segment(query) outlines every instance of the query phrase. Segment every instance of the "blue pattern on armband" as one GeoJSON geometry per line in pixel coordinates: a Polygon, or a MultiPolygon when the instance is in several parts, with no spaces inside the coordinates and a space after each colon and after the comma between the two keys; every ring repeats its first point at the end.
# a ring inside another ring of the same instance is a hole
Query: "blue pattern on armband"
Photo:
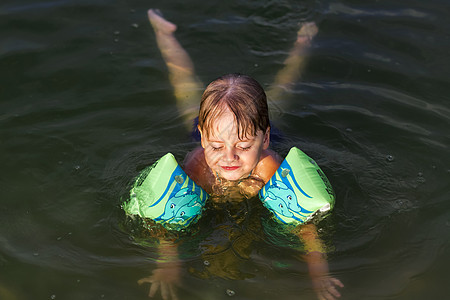
{"type": "Polygon", "coordinates": [[[260,192],[260,197],[264,205],[273,212],[277,219],[284,223],[289,223],[293,220],[303,223],[304,221],[313,211],[307,210],[299,204],[293,185],[294,185],[299,192],[306,198],[313,198],[305,192],[299,185],[294,175],[291,167],[286,160],[284,160],[273,176],[260,192]]]}
{"type": "Polygon", "coordinates": [[[171,175],[170,179],[171,185],[168,185],[161,197],[153,204],[148,207],[152,207],[157,206],[162,200],[166,198],[167,194],[170,194],[164,207],[164,210],[162,214],[154,219],[154,220],[159,222],[187,226],[198,216],[199,216],[205,203],[206,197],[201,197],[203,192],[194,181],[189,178],[179,165],[171,175]]]}

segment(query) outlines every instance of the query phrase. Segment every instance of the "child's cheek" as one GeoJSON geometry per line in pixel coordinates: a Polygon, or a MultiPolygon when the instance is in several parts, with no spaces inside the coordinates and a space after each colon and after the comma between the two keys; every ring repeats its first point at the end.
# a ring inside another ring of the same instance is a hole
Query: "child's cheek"
{"type": "Polygon", "coordinates": [[[215,153],[215,152],[211,150],[210,152],[209,150],[206,156],[206,161],[209,167],[212,169],[214,168],[214,165],[216,165],[220,158],[221,153],[215,153]]]}
{"type": "Polygon", "coordinates": [[[222,155],[221,151],[216,151],[210,150],[208,154],[209,159],[213,164],[218,162],[220,159],[222,155]]]}

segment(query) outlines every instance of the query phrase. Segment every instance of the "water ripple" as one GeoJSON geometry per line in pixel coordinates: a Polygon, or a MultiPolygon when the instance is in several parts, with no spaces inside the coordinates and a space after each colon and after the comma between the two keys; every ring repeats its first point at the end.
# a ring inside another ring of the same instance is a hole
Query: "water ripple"
{"type": "Polygon", "coordinates": [[[410,8],[404,8],[384,10],[376,9],[369,7],[365,9],[352,7],[346,5],[342,3],[332,3],[329,7],[327,13],[336,14],[342,14],[346,15],[362,17],[366,16],[377,17],[381,16],[384,17],[404,17],[425,18],[429,18],[430,16],[429,14],[410,8]]]}

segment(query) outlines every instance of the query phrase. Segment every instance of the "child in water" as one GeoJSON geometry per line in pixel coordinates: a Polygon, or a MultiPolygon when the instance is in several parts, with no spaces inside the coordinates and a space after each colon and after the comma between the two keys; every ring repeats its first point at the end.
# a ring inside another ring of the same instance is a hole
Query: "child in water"
{"type": "MultiPolygon", "coordinates": [[[[211,195],[210,201],[215,205],[220,205],[224,201],[231,201],[238,206],[242,206],[241,202],[254,198],[279,167],[282,160],[278,154],[269,148],[270,136],[269,110],[265,92],[259,83],[251,77],[238,74],[228,74],[211,82],[201,96],[202,85],[196,77],[191,59],[175,38],[176,25],[164,19],[157,10],[150,9],[147,15],[155,32],[157,43],[169,71],[169,78],[174,89],[178,108],[189,127],[198,110],[198,99],[201,98],[198,122],[201,145],[188,154],[185,160],[183,169],[192,179],[211,195]]],[[[314,224],[310,223],[299,226],[292,231],[304,244],[306,252],[303,256],[308,266],[313,285],[319,299],[334,299],[341,296],[336,287],[343,287],[343,283],[329,275],[325,251],[314,224]]],[[[157,267],[151,276],[139,280],[139,284],[151,283],[149,296],[153,297],[159,289],[163,299],[178,299],[175,287],[180,283],[181,264],[178,257],[178,247],[173,241],[161,240],[159,247],[160,256],[157,267]]],[[[299,77],[304,52],[309,46],[311,40],[318,31],[314,23],[305,23],[300,28],[293,48],[285,62],[285,67],[277,74],[274,86],[269,92],[271,99],[277,99],[282,91],[299,77]]],[[[234,239],[233,245],[240,244],[239,248],[234,246],[233,251],[218,251],[222,255],[215,266],[211,266],[214,275],[230,278],[241,278],[238,272],[232,271],[233,275],[223,273],[223,269],[237,265],[236,254],[241,257],[248,257],[252,237],[229,229],[226,233],[228,239],[234,239]]],[[[217,248],[207,244],[205,248],[217,248]]],[[[221,247],[226,250],[232,246],[221,247]]]]}

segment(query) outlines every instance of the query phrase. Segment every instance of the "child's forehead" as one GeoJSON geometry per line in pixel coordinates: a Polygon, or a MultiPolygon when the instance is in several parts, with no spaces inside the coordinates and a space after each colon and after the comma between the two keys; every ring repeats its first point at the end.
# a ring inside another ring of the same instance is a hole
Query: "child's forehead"
{"type": "Polygon", "coordinates": [[[255,138],[258,133],[255,134],[252,124],[248,124],[244,122],[238,122],[237,117],[230,108],[224,105],[225,106],[218,107],[215,113],[211,114],[208,119],[205,123],[205,128],[206,134],[209,139],[222,139],[226,137],[229,138],[234,138],[238,140],[251,140],[255,138]]]}
{"type": "Polygon", "coordinates": [[[219,126],[219,124],[211,123],[209,128],[206,128],[207,137],[211,140],[217,140],[219,141],[225,139],[232,139],[242,141],[254,140],[256,137],[249,128],[245,129],[242,125],[238,130],[237,122],[236,121],[229,123],[220,123],[224,126],[219,126]]]}
{"type": "Polygon", "coordinates": [[[212,135],[218,134],[219,135],[225,132],[235,131],[236,133],[238,130],[238,126],[236,116],[228,109],[222,111],[210,117],[207,128],[206,129],[209,134],[212,135]]]}

